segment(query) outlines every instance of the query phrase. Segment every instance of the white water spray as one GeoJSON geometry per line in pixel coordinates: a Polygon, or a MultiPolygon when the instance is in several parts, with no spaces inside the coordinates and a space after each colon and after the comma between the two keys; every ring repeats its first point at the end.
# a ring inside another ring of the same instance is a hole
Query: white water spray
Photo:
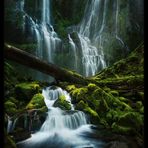
{"type": "Polygon", "coordinates": [[[58,87],[54,88],[52,87],[48,87],[45,89],[43,89],[42,93],[44,97],[45,101],[46,106],[47,105],[48,109],[47,116],[45,121],[40,129],[37,133],[33,134],[32,133],[32,137],[24,141],[18,143],[17,145],[24,148],[31,148],[35,147],[38,148],[45,147],[43,148],[53,147],[57,148],[74,147],[84,147],[89,146],[94,148],[98,148],[98,146],[102,147],[102,142],[94,140],[90,140],[85,137],[85,135],[83,138],[83,135],[93,132],[91,128],[91,126],[88,122],[86,116],[83,112],[79,111],[72,110],[70,111],[64,111],[59,108],[57,108],[53,107],[54,103],[59,97],[61,95],[65,95],[66,100],[70,102],[71,102],[71,98],[67,92],[58,87]]]}

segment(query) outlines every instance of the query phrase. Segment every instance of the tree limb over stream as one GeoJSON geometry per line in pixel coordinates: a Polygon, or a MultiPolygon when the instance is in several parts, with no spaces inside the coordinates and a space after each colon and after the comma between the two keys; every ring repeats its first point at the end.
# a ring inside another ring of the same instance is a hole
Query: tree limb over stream
{"type": "Polygon", "coordinates": [[[55,78],[57,80],[69,82],[73,83],[84,84],[88,84],[87,79],[76,73],[61,67],[59,67],[56,65],[45,61],[33,55],[15,47],[8,44],[5,44],[4,47],[4,56],[6,59],[14,61],[18,63],[29,67],[37,70],[41,72],[51,76],[55,78]]]}

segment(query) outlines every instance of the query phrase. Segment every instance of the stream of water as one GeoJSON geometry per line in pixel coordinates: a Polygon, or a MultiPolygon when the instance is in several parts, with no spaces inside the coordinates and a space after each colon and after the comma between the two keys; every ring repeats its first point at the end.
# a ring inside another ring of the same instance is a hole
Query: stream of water
{"type": "Polygon", "coordinates": [[[44,89],[43,89],[42,93],[44,97],[45,104],[47,105],[48,109],[47,116],[45,121],[41,127],[40,130],[30,136],[32,137],[24,141],[17,143],[17,146],[21,148],[88,148],[86,147],[93,148],[102,148],[104,143],[98,140],[97,140],[90,137],[89,134],[93,133],[93,131],[91,128],[92,125],[90,124],[89,123],[87,116],[81,111],[74,110],[74,108],[73,104],[71,104],[71,99],[70,95],[64,90],[60,89],[62,88],[57,87],[53,89],[52,87],[48,87],[44,89]],[[66,99],[71,105],[71,106],[71,111],[62,110],[59,108],[54,106],[55,101],[59,98],[60,95],[64,95],[66,99]]]}

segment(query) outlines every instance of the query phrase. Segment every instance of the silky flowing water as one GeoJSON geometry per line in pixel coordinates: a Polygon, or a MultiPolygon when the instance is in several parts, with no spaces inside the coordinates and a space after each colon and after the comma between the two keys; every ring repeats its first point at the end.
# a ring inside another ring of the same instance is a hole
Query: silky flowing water
{"type": "Polygon", "coordinates": [[[102,148],[104,143],[100,141],[92,138],[88,135],[93,133],[93,131],[91,128],[92,125],[89,122],[86,115],[81,111],[75,110],[73,104],[71,104],[71,98],[69,94],[65,91],[58,87],[54,88],[50,87],[46,87],[48,88],[43,89],[42,94],[43,94],[45,103],[48,108],[47,116],[45,121],[41,127],[40,130],[30,136],[32,137],[18,143],[17,144],[18,147],[23,148],[69,148],[67,147],[74,148],[82,148],[86,147],[93,148],[102,148]],[[71,105],[71,111],[62,110],[58,107],[54,107],[54,103],[61,95],[63,96],[64,95],[66,99],[71,105]]]}

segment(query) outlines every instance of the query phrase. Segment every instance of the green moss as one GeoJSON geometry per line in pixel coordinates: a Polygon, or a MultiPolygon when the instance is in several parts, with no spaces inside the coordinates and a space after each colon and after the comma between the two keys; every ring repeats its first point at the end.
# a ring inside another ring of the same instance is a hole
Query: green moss
{"type": "Polygon", "coordinates": [[[71,91],[75,89],[76,89],[75,85],[68,85],[66,88],[66,90],[71,91]]]}
{"type": "Polygon", "coordinates": [[[121,126],[115,123],[113,123],[111,127],[114,132],[127,135],[128,134],[134,133],[133,132],[133,128],[129,127],[121,126]]]}
{"type": "Polygon", "coordinates": [[[77,105],[76,103],[75,109],[83,111],[87,114],[89,115],[90,119],[91,122],[95,124],[98,124],[100,119],[100,118],[97,112],[90,107],[89,107],[87,103],[84,103],[83,99],[82,101],[81,99],[77,105]]]}
{"type": "Polygon", "coordinates": [[[141,113],[135,112],[128,112],[124,114],[120,116],[120,117],[117,123],[122,126],[131,127],[135,128],[136,130],[140,129],[141,125],[142,127],[144,123],[142,122],[144,122],[143,115],[139,114],[141,113]]]}
{"type": "Polygon", "coordinates": [[[92,90],[96,89],[97,85],[96,87],[96,84],[90,83],[88,85],[88,90],[92,90]]]}
{"type": "Polygon", "coordinates": [[[26,101],[24,100],[30,100],[33,96],[35,94],[39,92],[40,88],[39,84],[38,84],[34,82],[30,83],[20,83],[15,86],[15,90],[16,98],[19,99],[26,101]]]}
{"type": "Polygon", "coordinates": [[[89,107],[85,107],[84,112],[88,114],[90,118],[91,123],[95,124],[99,124],[100,120],[100,118],[97,112],[88,106],[89,107]]]}
{"type": "Polygon", "coordinates": [[[84,110],[84,111],[94,117],[98,117],[99,119],[99,117],[98,113],[89,107],[86,107],[84,110]]]}
{"type": "Polygon", "coordinates": [[[26,109],[38,109],[43,107],[46,106],[44,100],[44,98],[42,94],[38,93],[39,94],[35,94],[31,100],[26,107],[26,109]]]}
{"type": "Polygon", "coordinates": [[[16,105],[12,102],[10,100],[6,102],[5,101],[5,106],[7,106],[9,108],[14,107],[12,108],[16,108],[16,105]]]}
{"type": "Polygon", "coordinates": [[[58,107],[62,109],[63,110],[71,110],[71,107],[70,102],[67,101],[65,96],[63,95],[59,96],[59,97],[56,101],[55,100],[54,107],[58,107]]]}
{"type": "Polygon", "coordinates": [[[83,102],[85,101],[81,100],[76,104],[75,108],[76,110],[80,110],[83,111],[87,106],[88,108],[88,104],[87,104],[83,102]]]}
{"type": "Polygon", "coordinates": [[[5,111],[8,115],[15,115],[17,112],[17,107],[14,103],[9,100],[4,103],[5,111]]]}
{"type": "Polygon", "coordinates": [[[120,119],[118,118],[124,113],[122,111],[118,110],[111,109],[107,112],[106,116],[106,120],[110,125],[114,122],[116,122],[120,119]]]}
{"type": "Polygon", "coordinates": [[[114,90],[110,91],[110,93],[114,96],[119,96],[119,92],[114,90]]]}
{"type": "Polygon", "coordinates": [[[109,92],[112,90],[110,88],[105,86],[105,87],[102,88],[104,91],[109,92]]]}
{"type": "MultiPolygon", "coordinates": [[[[101,80],[109,78],[115,78],[113,79],[122,77],[129,75],[139,75],[143,74],[144,70],[143,66],[143,62],[142,62],[144,58],[143,54],[144,48],[142,43],[139,47],[132,52],[130,54],[127,58],[122,59],[119,61],[115,63],[110,67],[104,69],[93,77],[95,80],[99,82],[100,78],[101,80]]],[[[111,80],[113,81],[115,80],[111,80]]]]}
{"type": "Polygon", "coordinates": [[[123,102],[128,103],[129,101],[129,100],[123,97],[119,97],[118,99],[123,102]]]}
{"type": "Polygon", "coordinates": [[[144,101],[144,92],[138,92],[138,95],[141,100],[144,101]]]}
{"type": "Polygon", "coordinates": [[[13,44],[14,46],[27,52],[31,53],[35,53],[35,52],[37,48],[37,44],[33,43],[28,44],[30,43],[26,44],[13,44]]]}
{"type": "Polygon", "coordinates": [[[15,104],[18,104],[20,102],[13,97],[9,97],[11,98],[7,99],[15,104]]]}
{"type": "Polygon", "coordinates": [[[47,112],[48,110],[47,106],[42,106],[44,107],[41,107],[39,111],[40,111],[41,114],[47,112]]]}
{"type": "Polygon", "coordinates": [[[139,109],[142,107],[143,107],[142,101],[137,101],[136,104],[136,108],[139,109]]]}
{"type": "Polygon", "coordinates": [[[70,93],[74,100],[74,102],[78,102],[83,98],[85,98],[85,96],[88,91],[88,89],[84,87],[80,87],[82,88],[77,88],[72,91],[70,92],[72,93],[70,93]]]}
{"type": "Polygon", "coordinates": [[[144,107],[145,106],[141,107],[139,111],[140,111],[141,114],[144,114],[144,107]]]}

